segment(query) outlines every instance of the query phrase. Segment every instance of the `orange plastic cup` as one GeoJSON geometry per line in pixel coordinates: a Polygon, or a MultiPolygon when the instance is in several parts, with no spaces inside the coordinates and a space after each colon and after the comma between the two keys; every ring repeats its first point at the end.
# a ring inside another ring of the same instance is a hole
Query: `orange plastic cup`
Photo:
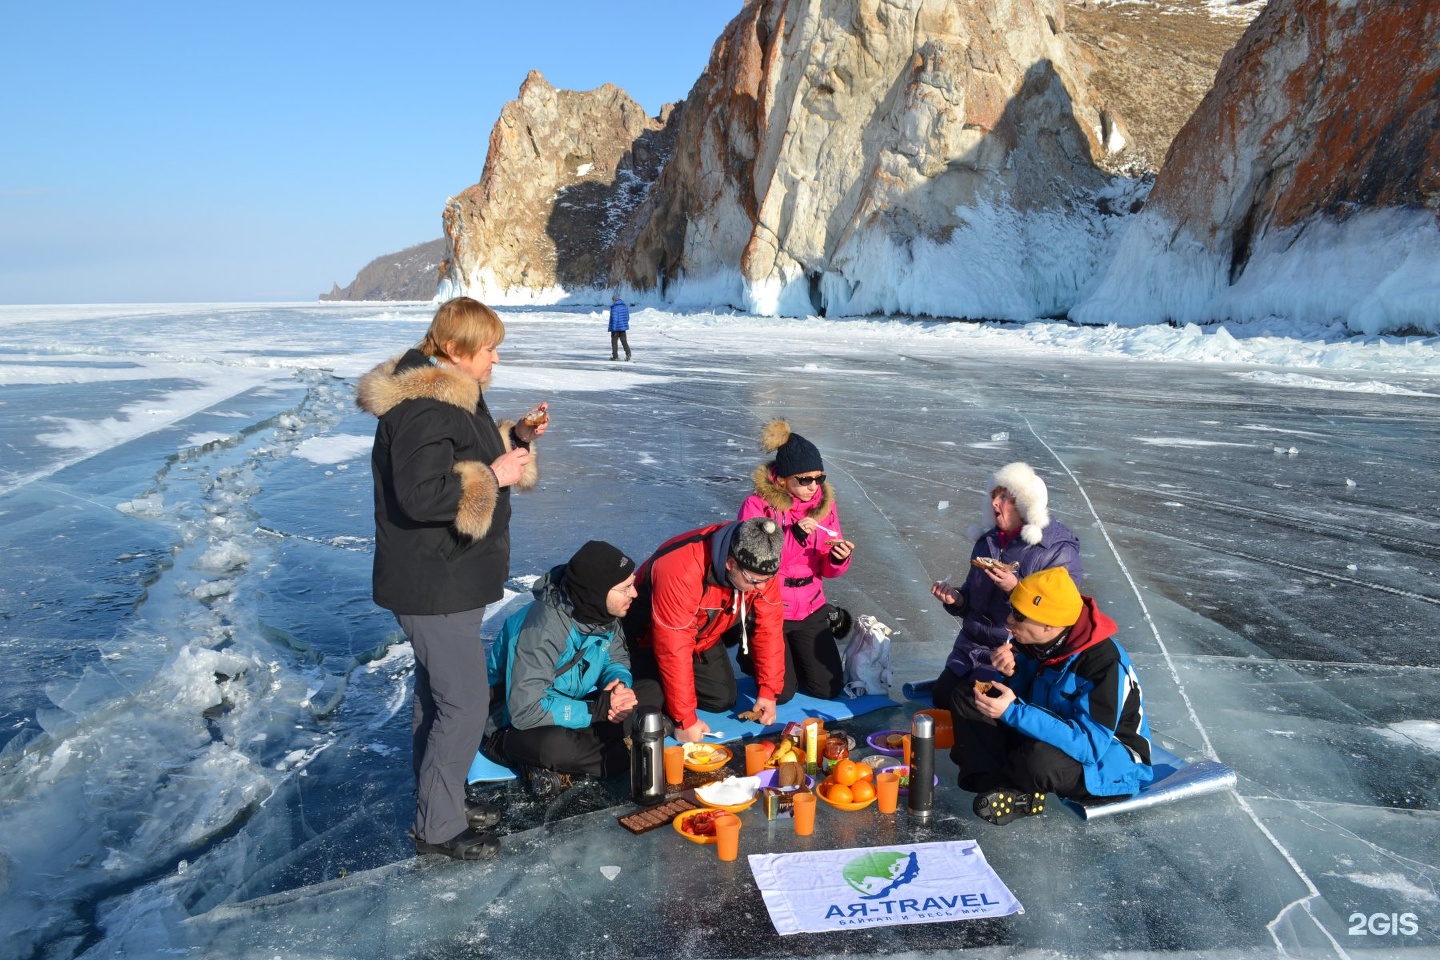
{"type": "Polygon", "coordinates": [[[759,742],[746,744],[746,776],[756,776],[764,770],[770,755],[769,745],[759,742]]]}
{"type": "Polygon", "coordinates": [[[740,818],[732,814],[727,814],[717,818],[714,822],[717,838],[717,851],[721,861],[735,861],[738,856],[738,847],[741,824],[740,818]]]}
{"type": "Polygon", "coordinates": [[[663,759],[666,783],[672,785],[678,785],[684,781],[684,748],[680,746],[665,746],[664,751],[664,759],[663,759]]]}
{"type": "Polygon", "coordinates": [[[893,814],[897,810],[900,784],[900,776],[895,773],[880,773],[875,776],[875,786],[878,811],[883,814],[893,814]]]}
{"type": "Polygon", "coordinates": [[[903,736],[903,754],[904,766],[908,768],[911,766],[912,737],[909,733],[903,736]]]}
{"type": "Polygon", "coordinates": [[[813,832],[817,800],[815,793],[803,792],[795,795],[793,799],[793,820],[795,833],[800,836],[810,836],[813,832]]]}

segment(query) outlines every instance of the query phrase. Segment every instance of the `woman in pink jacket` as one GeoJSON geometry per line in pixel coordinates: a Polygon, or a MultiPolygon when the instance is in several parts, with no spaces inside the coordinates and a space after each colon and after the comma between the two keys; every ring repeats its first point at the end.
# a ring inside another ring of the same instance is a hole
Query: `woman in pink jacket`
{"type": "MultiPolygon", "coordinates": [[[[784,632],[786,652],[786,679],[778,703],[788,702],[797,690],[816,698],[835,699],[844,685],[843,667],[832,622],[849,619],[826,602],[822,579],[841,576],[848,567],[855,546],[842,535],[832,486],[825,481],[821,456],[814,444],[792,431],[784,419],[776,419],[767,424],[761,436],[762,449],[775,454],[775,459],[757,467],[753,475],[756,493],[748,497],[739,510],[739,521],[763,515],[782,525],[784,540],[779,571],[784,612],[784,632]]],[[[740,666],[750,672],[743,651],[740,666]]]]}

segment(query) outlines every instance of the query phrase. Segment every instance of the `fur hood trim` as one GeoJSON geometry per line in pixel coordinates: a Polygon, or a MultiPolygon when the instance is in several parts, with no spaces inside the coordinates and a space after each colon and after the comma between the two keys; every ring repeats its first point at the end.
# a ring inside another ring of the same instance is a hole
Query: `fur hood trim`
{"type": "Polygon", "coordinates": [[[446,403],[471,413],[475,411],[480,395],[480,385],[474,380],[449,368],[427,364],[396,372],[402,353],[378,365],[362,377],[357,388],[356,401],[357,407],[379,418],[405,400],[428,399],[446,403]]]}
{"type": "MultiPolygon", "coordinates": [[[[775,476],[774,461],[756,466],[752,476],[756,494],[781,515],[799,505],[775,476]]],[[[805,511],[804,515],[820,521],[829,513],[835,502],[833,487],[827,481],[822,484],[822,492],[817,504],[805,511]]]]}
{"type": "MultiPolygon", "coordinates": [[[[473,417],[480,399],[481,387],[475,380],[450,368],[428,364],[409,367],[397,373],[397,367],[404,354],[400,354],[378,365],[362,377],[357,387],[356,405],[379,419],[406,400],[428,399],[453,406],[473,417]]],[[[477,540],[486,536],[490,529],[500,490],[496,476],[488,464],[478,461],[462,460],[454,463],[452,469],[461,479],[461,494],[454,525],[457,532],[477,540]]],[[[515,489],[528,492],[539,483],[539,459],[532,444],[531,458],[515,489]]],[[[512,419],[496,423],[504,450],[510,451],[512,419]]]]}

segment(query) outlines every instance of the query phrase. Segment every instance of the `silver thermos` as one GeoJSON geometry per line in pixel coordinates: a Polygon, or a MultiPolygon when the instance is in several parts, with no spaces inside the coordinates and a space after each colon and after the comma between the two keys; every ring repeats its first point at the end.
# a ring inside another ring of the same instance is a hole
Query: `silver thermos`
{"type": "Polygon", "coordinates": [[[908,809],[911,816],[921,820],[927,819],[932,815],[934,804],[934,779],[935,759],[934,720],[930,715],[921,713],[914,716],[912,720],[911,764],[908,794],[908,809]]]}
{"type": "Polygon", "coordinates": [[[631,752],[632,797],[636,803],[649,805],[661,802],[666,799],[666,784],[664,776],[663,754],[665,735],[663,719],[660,710],[652,706],[642,706],[637,708],[633,718],[631,752]]]}

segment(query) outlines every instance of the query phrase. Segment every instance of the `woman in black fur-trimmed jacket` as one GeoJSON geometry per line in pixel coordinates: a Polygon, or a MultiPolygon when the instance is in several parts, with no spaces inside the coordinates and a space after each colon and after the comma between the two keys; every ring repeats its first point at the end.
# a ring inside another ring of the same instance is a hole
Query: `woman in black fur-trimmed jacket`
{"type": "Polygon", "coordinates": [[[379,418],[372,455],[376,526],[374,600],[393,612],[415,649],[416,667],[412,737],[418,808],[413,831],[417,853],[440,853],[460,859],[482,859],[498,852],[498,840],[485,831],[499,820],[495,810],[465,800],[466,777],[483,735],[490,703],[484,651],[479,632],[486,605],[501,598],[509,564],[509,488],[531,489],[538,481],[538,465],[528,446],[546,430],[544,403],[519,423],[493,420],[483,394],[505,333],[498,315],[476,300],[461,297],[441,304],[421,345],[377,367],[360,380],[357,405],[379,418]]]}

